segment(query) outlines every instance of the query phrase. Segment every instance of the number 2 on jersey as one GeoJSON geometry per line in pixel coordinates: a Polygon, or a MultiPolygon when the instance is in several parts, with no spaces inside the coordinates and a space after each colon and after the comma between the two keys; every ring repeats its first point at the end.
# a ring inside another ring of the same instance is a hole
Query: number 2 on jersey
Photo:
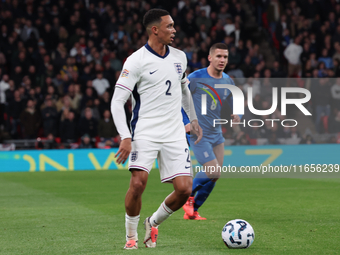
{"type": "Polygon", "coordinates": [[[167,79],[166,84],[168,87],[167,92],[166,90],[166,95],[169,96],[171,96],[171,93],[169,92],[171,87],[171,82],[172,81],[168,80],[167,79]]]}

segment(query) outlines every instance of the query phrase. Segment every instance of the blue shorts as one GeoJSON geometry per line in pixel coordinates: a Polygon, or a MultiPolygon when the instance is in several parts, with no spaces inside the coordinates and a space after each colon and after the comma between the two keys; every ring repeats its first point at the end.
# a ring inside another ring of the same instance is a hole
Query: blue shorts
{"type": "Polygon", "coordinates": [[[199,143],[195,145],[194,142],[196,141],[197,137],[196,135],[193,135],[189,138],[191,138],[190,143],[190,147],[193,151],[196,158],[198,162],[202,165],[212,160],[216,159],[216,157],[213,151],[213,148],[220,144],[224,143],[225,140],[222,134],[211,134],[209,135],[204,135],[200,142],[199,143]]]}

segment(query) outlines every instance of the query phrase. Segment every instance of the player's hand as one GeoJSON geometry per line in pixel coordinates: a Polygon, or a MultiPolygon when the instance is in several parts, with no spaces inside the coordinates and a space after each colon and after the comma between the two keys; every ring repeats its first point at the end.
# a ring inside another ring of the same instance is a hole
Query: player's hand
{"type": "Polygon", "coordinates": [[[240,122],[241,119],[240,119],[239,115],[235,114],[233,114],[230,116],[234,119],[231,120],[234,122],[240,122]]]}
{"type": "Polygon", "coordinates": [[[117,158],[117,163],[120,164],[124,164],[128,157],[131,151],[131,138],[126,138],[122,140],[120,144],[119,149],[115,155],[115,158],[117,158]]]}
{"type": "Polygon", "coordinates": [[[185,132],[188,134],[190,134],[190,123],[189,123],[185,125],[185,132]]]}
{"type": "Polygon", "coordinates": [[[200,126],[199,125],[197,120],[196,119],[191,122],[191,131],[192,133],[190,134],[195,134],[197,136],[197,140],[193,143],[196,145],[202,138],[203,134],[203,132],[200,126]]]}

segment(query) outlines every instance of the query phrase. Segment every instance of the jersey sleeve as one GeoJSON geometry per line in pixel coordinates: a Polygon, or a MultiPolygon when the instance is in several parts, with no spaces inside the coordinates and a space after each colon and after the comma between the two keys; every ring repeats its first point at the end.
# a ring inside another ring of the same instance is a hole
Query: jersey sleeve
{"type": "Polygon", "coordinates": [[[132,54],[125,62],[123,66],[123,68],[119,78],[116,83],[116,86],[129,91],[130,92],[132,92],[135,86],[138,82],[140,78],[140,68],[138,64],[139,63],[138,59],[136,59],[132,54]]]}
{"type": "MultiPolygon", "coordinates": [[[[182,86],[188,86],[190,90],[190,83],[188,78],[186,74],[187,64],[187,59],[185,53],[183,53],[183,67],[184,65],[183,71],[183,75],[181,81],[182,86]]],[[[181,110],[183,118],[183,122],[185,126],[186,125],[190,123],[189,117],[188,116],[184,109],[182,108],[181,110]]]]}
{"type": "Polygon", "coordinates": [[[131,138],[131,134],[129,129],[127,125],[125,112],[124,107],[125,104],[130,95],[130,92],[126,89],[116,89],[113,95],[111,102],[111,111],[114,122],[115,125],[117,130],[120,135],[122,140],[126,138],[131,138]]]}
{"type": "Polygon", "coordinates": [[[185,84],[187,84],[188,86],[189,82],[186,74],[187,64],[187,60],[186,56],[184,52],[182,52],[182,56],[183,60],[182,58],[183,68],[183,74],[181,80],[182,87],[185,84]]]}

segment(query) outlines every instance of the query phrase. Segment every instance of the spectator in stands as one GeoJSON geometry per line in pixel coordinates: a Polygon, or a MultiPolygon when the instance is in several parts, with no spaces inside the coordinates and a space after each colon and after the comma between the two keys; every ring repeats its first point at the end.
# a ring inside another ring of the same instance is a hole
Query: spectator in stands
{"type": "Polygon", "coordinates": [[[262,80],[263,83],[261,89],[261,97],[263,98],[262,105],[262,109],[269,109],[272,102],[273,94],[273,87],[271,83],[270,79],[267,78],[266,80],[266,78],[262,80]]]}
{"type": "Polygon", "coordinates": [[[232,37],[236,47],[239,47],[239,42],[244,40],[245,36],[244,37],[244,32],[242,32],[240,24],[237,22],[235,22],[235,27],[234,31],[230,33],[231,38],[232,37]]]}
{"type": "Polygon", "coordinates": [[[315,104],[316,110],[315,119],[315,123],[316,129],[319,133],[320,129],[320,125],[321,117],[324,116],[329,116],[331,112],[331,106],[330,108],[331,99],[331,95],[330,88],[328,84],[328,79],[326,78],[321,78],[320,77],[319,82],[316,86],[315,90],[311,92],[313,93],[314,92],[316,96],[315,96],[313,104],[315,104]]]}
{"type": "MultiPolygon", "coordinates": [[[[7,105],[14,100],[15,85],[13,80],[10,80],[8,81],[9,87],[5,92],[5,97],[6,99],[5,104],[7,105]]],[[[5,107],[4,111],[4,113],[6,109],[7,110],[5,107]]]]}
{"type": "Polygon", "coordinates": [[[261,127],[261,123],[259,121],[255,121],[250,124],[254,127],[248,128],[247,129],[247,133],[249,134],[249,138],[252,139],[265,138],[267,137],[266,130],[265,128],[261,127]]]}
{"type": "MultiPolygon", "coordinates": [[[[333,107],[334,107],[339,110],[340,110],[340,77],[337,77],[335,81],[336,81],[334,85],[331,87],[332,103],[333,107]]],[[[330,81],[334,81],[335,80],[333,79],[330,81]]]]}
{"type": "Polygon", "coordinates": [[[318,59],[319,62],[323,62],[325,64],[325,68],[329,69],[333,68],[333,63],[332,58],[328,55],[328,51],[325,47],[322,51],[322,55],[318,59]]]}
{"type": "Polygon", "coordinates": [[[271,70],[271,77],[274,78],[280,78],[285,77],[287,76],[285,71],[284,71],[280,65],[279,61],[274,61],[273,66],[273,68],[271,70]]]}
{"type": "Polygon", "coordinates": [[[93,116],[91,108],[87,107],[86,109],[85,107],[85,116],[80,118],[79,125],[78,129],[79,129],[81,137],[82,136],[85,134],[87,134],[92,138],[96,137],[98,133],[97,132],[98,123],[94,117],[93,119],[93,116]]]}
{"type": "Polygon", "coordinates": [[[96,92],[92,86],[89,85],[92,85],[92,81],[88,81],[88,85],[90,86],[86,87],[85,93],[82,98],[80,104],[80,110],[83,110],[86,106],[88,101],[92,100],[93,101],[96,97],[95,93],[93,92],[96,92]]]}
{"type": "Polygon", "coordinates": [[[5,111],[6,97],[6,93],[4,92],[10,88],[9,82],[8,84],[9,78],[9,76],[7,75],[3,75],[2,79],[0,82],[0,127],[3,126],[4,122],[4,118],[3,114],[5,111]]]}
{"type": "Polygon", "coordinates": [[[28,139],[33,139],[37,137],[39,128],[40,128],[41,120],[40,115],[35,108],[35,105],[33,100],[28,100],[26,109],[20,114],[20,120],[23,133],[23,138],[28,139]]]}
{"type": "Polygon", "coordinates": [[[18,136],[18,132],[20,121],[20,115],[22,111],[23,111],[25,107],[25,103],[23,99],[21,97],[19,90],[15,90],[14,93],[14,97],[12,101],[10,101],[7,110],[8,115],[8,119],[7,120],[9,124],[8,125],[10,132],[11,136],[14,138],[19,138],[18,136]]]}
{"type": "Polygon", "coordinates": [[[77,124],[75,119],[75,115],[73,111],[68,111],[67,114],[67,118],[64,119],[60,124],[60,137],[62,142],[66,143],[73,143],[77,141],[77,124]]]}
{"type": "Polygon", "coordinates": [[[110,86],[110,85],[107,79],[103,78],[103,73],[100,71],[98,71],[96,76],[97,78],[93,80],[93,86],[96,90],[98,95],[101,96],[110,86]]]}
{"type": "Polygon", "coordinates": [[[47,137],[48,134],[53,134],[51,135],[56,136],[57,132],[58,120],[58,113],[55,106],[53,104],[52,99],[47,96],[45,102],[45,106],[42,111],[42,120],[44,132],[44,136],[47,137]]]}
{"type": "Polygon", "coordinates": [[[48,81],[49,79],[49,84],[51,84],[47,86],[47,94],[52,100],[53,104],[56,104],[57,100],[58,102],[59,97],[57,92],[51,82],[51,80],[49,77],[48,81]]]}
{"type": "Polygon", "coordinates": [[[32,33],[37,41],[40,37],[39,34],[38,29],[32,26],[32,21],[29,19],[27,19],[25,23],[25,25],[23,29],[22,30],[21,34],[21,38],[25,43],[31,36],[32,33]]]}
{"type": "Polygon", "coordinates": [[[188,66],[189,66],[191,71],[194,71],[200,68],[201,68],[201,64],[198,59],[198,56],[196,52],[194,52],[192,56],[192,59],[188,62],[188,66]]]}
{"type": "Polygon", "coordinates": [[[253,76],[255,71],[255,68],[251,61],[251,57],[248,55],[247,55],[244,60],[244,63],[240,65],[240,68],[243,72],[245,78],[248,78],[253,76]]]}
{"type": "Polygon", "coordinates": [[[81,94],[77,93],[76,92],[76,86],[78,85],[72,84],[68,87],[68,91],[67,96],[68,96],[70,100],[71,108],[76,111],[78,111],[80,104],[81,98],[82,98],[81,94]]]}
{"type": "Polygon", "coordinates": [[[66,117],[67,119],[67,114],[69,111],[73,111],[76,110],[72,108],[71,101],[68,95],[63,96],[65,97],[60,98],[56,104],[56,107],[57,111],[61,116],[60,120],[63,121],[66,117]],[[65,113],[66,115],[63,114],[65,113]],[[66,111],[68,112],[65,112],[66,111]]]}
{"type": "Polygon", "coordinates": [[[300,56],[303,51],[303,49],[301,45],[300,44],[301,39],[300,37],[296,37],[294,40],[294,42],[290,43],[286,49],[284,51],[284,55],[288,62],[288,75],[289,77],[293,75],[293,74],[297,74],[300,70],[300,56]]]}
{"type": "Polygon", "coordinates": [[[277,140],[277,135],[274,133],[270,133],[272,134],[269,134],[268,144],[273,145],[281,144],[280,143],[278,139],[277,140]]]}
{"type": "Polygon", "coordinates": [[[247,135],[242,131],[240,131],[237,135],[234,142],[233,141],[233,145],[249,145],[250,143],[248,139],[247,140],[247,135]]]}
{"type": "Polygon", "coordinates": [[[12,76],[10,76],[10,79],[14,81],[16,89],[17,88],[19,88],[21,84],[22,80],[24,76],[22,72],[22,68],[20,66],[16,66],[14,70],[14,72],[12,76]]]}
{"type": "Polygon", "coordinates": [[[91,138],[88,134],[84,134],[81,138],[81,143],[78,148],[83,149],[95,148],[94,147],[94,146],[91,140],[91,138]]]}
{"type": "Polygon", "coordinates": [[[200,13],[200,15],[196,18],[195,22],[197,27],[200,28],[202,24],[204,25],[204,29],[206,29],[202,32],[208,33],[209,32],[211,27],[212,27],[212,22],[208,15],[207,14],[205,10],[201,10],[200,13]]]}
{"type": "Polygon", "coordinates": [[[80,83],[85,87],[87,83],[89,80],[93,80],[95,76],[91,73],[91,68],[88,64],[87,66],[85,66],[83,71],[81,75],[80,76],[80,83]]]}
{"type": "Polygon", "coordinates": [[[241,56],[237,51],[237,50],[235,46],[232,46],[229,51],[228,62],[228,67],[232,69],[236,69],[240,64],[242,60],[241,57],[241,56]]]}
{"type": "Polygon", "coordinates": [[[301,138],[301,137],[298,131],[297,130],[296,126],[294,127],[289,127],[285,126],[284,128],[283,126],[283,137],[286,138],[290,138],[297,139],[301,138]]]}
{"type": "Polygon", "coordinates": [[[55,136],[51,133],[50,133],[45,137],[47,138],[44,142],[44,149],[57,149],[58,147],[58,145],[56,141],[55,136]]]}
{"type": "Polygon", "coordinates": [[[329,117],[328,122],[328,132],[331,133],[339,133],[340,131],[340,110],[335,110],[335,114],[329,117]]]}
{"type": "Polygon", "coordinates": [[[313,138],[309,133],[307,136],[306,134],[306,137],[301,140],[300,144],[315,144],[315,142],[313,138]]]}
{"type": "Polygon", "coordinates": [[[122,67],[122,61],[117,58],[115,50],[114,52],[113,50],[110,54],[110,58],[109,60],[111,67],[114,71],[121,71],[122,67]]]}
{"type": "Polygon", "coordinates": [[[53,30],[51,24],[47,23],[45,24],[44,25],[44,31],[42,31],[41,36],[45,44],[45,48],[50,52],[56,48],[58,43],[58,36],[55,30],[53,30]]]}
{"type": "Polygon", "coordinates": [[[254,78],[253,77],[249,77],[247,80],[247,83],[243,85],[242,89],[243,89],[244,94],[247,94],[248,92],[248,88],[252,88],[252,98],[255,98],[256,95],[260,95],[261,93],[261,86],[259,80],[254,80],[254,78]]]}
{"type": "Polygon", "coordinates": [[[110,94],[107,90],[100,99],[100,103],[98,109],[99,107],[100,116],[103,117],[103,114],[105,110],[110,110],[111,103],[111,99],[110,94]]]}
{"type": "Polygon", "coordinates": [[[107,61],[106,63],[105,61],[103,75],[104,79],[107,79],[108,83],[109,81],[110,88],[113,88],[115,85],[116,80],[115,76],[115,72],[111,67],[111,65],[109,61],[107,61]]]}
{"type": "Polygon", "coordinates": [[[231,17],[227,17],[226,19],[226,23],[224,27],[225,32],[227,36],[231,35],[231,33],[235,31],[235,24],[233,22],[231,17]]]}
{"type": "Polygon", "coordinates": [[[332,58],[334,59],[332,60],[336,59],[340,61],[340,42],[336,41],[335,43],[334,41],[334,46],[335,52],[332,58]]]}
{"type": "Polygon", "coordinates": [[[111,116],[111,114],[109,110],[105,110],[104,113],[104,118],[99,121],[98,128],[98,134],[101,140],[104,141],[115,138],[118,139],[119,136],[112,119],[111,116]]]}

